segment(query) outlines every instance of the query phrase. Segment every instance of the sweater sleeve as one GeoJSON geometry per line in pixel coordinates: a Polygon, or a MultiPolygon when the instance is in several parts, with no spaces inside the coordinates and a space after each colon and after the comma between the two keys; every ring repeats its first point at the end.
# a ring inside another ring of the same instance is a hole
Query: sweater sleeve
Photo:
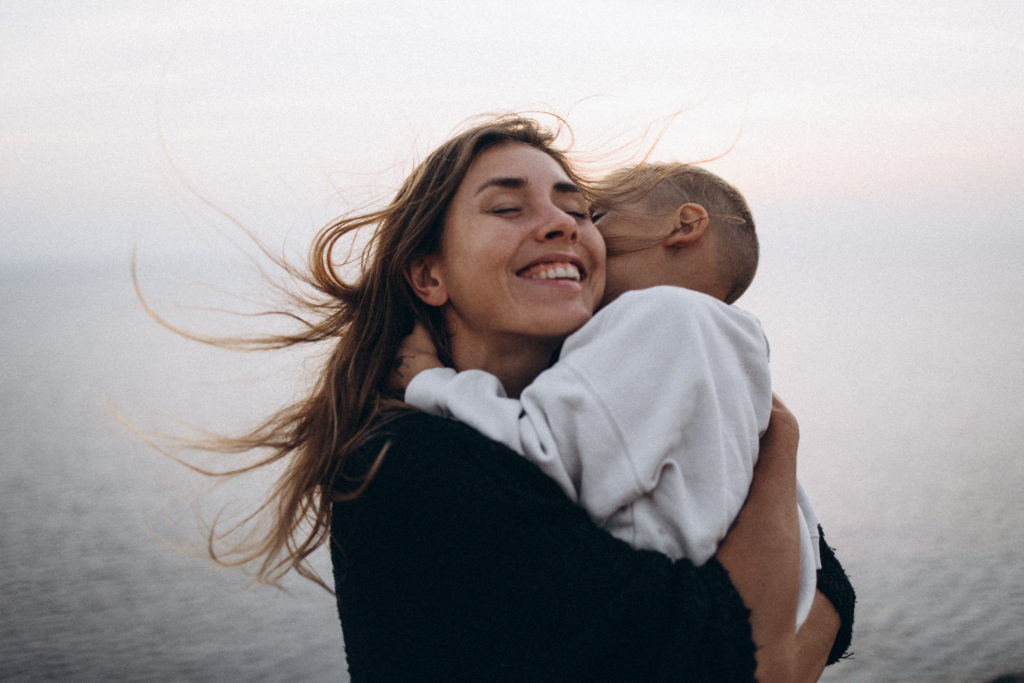
{"type": "Polygon", "coordinates": [[[752,680],[755,661],[747,610],[723,567],[714,559],[701,567],[651,552],[634,550],[599,528],[532,464],[464,425],[423,414],[409,414],[388,425],[387,432],[361,451],[372,458],[387,444],[381,464],[367,489],[352,501],[334,503],[331,546],[339,608],[352,680],[714,680],[752,680]]]}
{"type": "Polygon", "coordinates": [[[830,665],[850,655],[849,650],[852,640],[856,597],[854,589],[844,569],[836,557],[834,549],[826,543],[824,533],[819,525],[821,565],[817,575],[817,588],[833,605],[839,614],[841,625],[826,663],[830,665]]]}

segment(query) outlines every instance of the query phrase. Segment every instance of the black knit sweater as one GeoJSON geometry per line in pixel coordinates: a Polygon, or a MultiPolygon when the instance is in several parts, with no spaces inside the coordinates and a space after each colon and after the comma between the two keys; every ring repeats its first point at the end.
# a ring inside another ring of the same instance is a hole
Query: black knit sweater
{"type": "MultiPolygon", "coordinates": [[[[714,559],[699,568],[685,560],[673,562],[658,553],[636,550],[599,528],[547,476],[519,455],[462,424],[412,412],[389,424],[379,437],[355,454],[353,461],[365,467],[386,442],[391,442],[380,468],[364,493],[352,501],[333,505],[332,560],[350,675],[353,681],[443,681],[751,680],[756,666],[747,610],[722,566],[714,559]]],[[[852,589],[835,557],[823,543],[824,578],[838,596],[849,595],[848,615],[838,603],[844,623],[832,659],[847,649],[852,618],[852,589]]]]}

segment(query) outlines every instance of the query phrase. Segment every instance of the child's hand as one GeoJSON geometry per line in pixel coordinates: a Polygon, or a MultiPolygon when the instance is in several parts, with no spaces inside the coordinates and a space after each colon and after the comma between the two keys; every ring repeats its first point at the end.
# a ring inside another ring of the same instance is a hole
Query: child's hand
{"type": "Polygon", "coordinates": [[[443,367],[436,354],[436,349],[430,336],[425,327],[417,321],[411,334],[404,339],[397,352],[392,372],[389,379],[390,387],[398,393],[404,395],[405,390],[414,377],[421,371],[433,368],[443,367]]]}

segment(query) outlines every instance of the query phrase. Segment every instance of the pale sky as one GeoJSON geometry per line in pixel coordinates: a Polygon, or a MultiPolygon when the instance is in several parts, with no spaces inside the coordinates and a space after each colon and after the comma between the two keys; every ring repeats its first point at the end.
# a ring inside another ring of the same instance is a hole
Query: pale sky
{"type": "Polygon", "coordinates": [[[122,256],[135,240],[144,254],[192,246],[209,215],[189,193],[174,168],[202,193],[273,241],[306,233],[370,192],[383,200],[399,176],[462,121],[481,112],[542,109],[568,115],[581,149],[607,150],[679,110],[654,157],[690,161],[733,150],[710,167],[741,187],[757,209],[811,216],[818,212],[899,218],[900,212],[935,211],[933,234],[961,230],[968,223],[1016,235],[1024,210],[1019,188],[1024,177],[1024,4],[1016,0],[984,2],[661,2],[520,0],[509,2],[306,1],[302,2],[60,2],[0,0],[0,262],[53,256],[122,256]]]}

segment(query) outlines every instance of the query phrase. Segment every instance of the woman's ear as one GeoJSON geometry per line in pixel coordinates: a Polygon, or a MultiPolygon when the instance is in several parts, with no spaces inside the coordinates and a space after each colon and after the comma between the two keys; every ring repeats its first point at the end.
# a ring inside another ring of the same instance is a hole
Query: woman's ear
{"type": "Polygon", "coordinates": [[[695,203],[687,203],[682,205],[677,209],[675,217],[675,227],[664,242],[665,246],[676,247],[692,246],[705,234],[709,224],[709,215],[704,207],[695,203]]]}
{"type": "Polygon", "coordinates": [[[443,280],[437,272],[435,259],[429,256],[420,256],[415,258],[405,271],[406,279],[418,297],[426,304],[439,307],[447,302],[448,296],[443,280]]]}

